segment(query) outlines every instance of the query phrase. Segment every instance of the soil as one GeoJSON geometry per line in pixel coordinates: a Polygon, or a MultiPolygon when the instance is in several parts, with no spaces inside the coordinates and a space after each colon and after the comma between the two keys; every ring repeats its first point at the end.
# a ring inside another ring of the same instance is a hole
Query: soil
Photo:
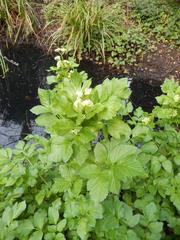
{"type": "Polygon", "coordinates": [[[152,85],[159,85],[167,78],[173,78],[179,81],[180,83],[180,49],[174,48],[172,48],[166,44],[160,43],[156,43],[154,47],[152,48],[156,49],[152,52],[148,52],[142,59],[137,60],[136,64],[133,66],[127,66],[127,70],[129,74],[135,78],[139,79],[139,80],[147,82],[152,85]]]}

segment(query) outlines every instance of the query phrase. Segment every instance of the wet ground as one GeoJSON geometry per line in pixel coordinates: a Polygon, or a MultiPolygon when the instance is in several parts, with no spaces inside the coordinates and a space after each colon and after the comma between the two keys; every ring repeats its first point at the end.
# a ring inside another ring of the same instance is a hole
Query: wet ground
{"type": "MultiPolygon", "coordinates": [[[[9,63],[8,61],[9,71],[6,78],[0,78],[0,145],[4,147],[13,147],[19,139],[21,139],[29,133],[44,135],[43,129],[36,126],[35,123],[33,114],[29,111],[33,106],[38,104],[38,98],[37,93],[38,87],[46,87],[46,81],[47,71],[54,63],[53,57],[45,55],[42,50],[30,45],[22,45],[18,47],[6,49],[3,53],[10,61],[9,63]]],[[[160,86],[152,86],[148,84],[148,81],[139,81],[139,79],[132,79],[131,76],[126,76],[129,80],[130,87],[132,91],[131,100],[133,103],[134,107],[142,106],[145,111],[151,111],[156,102],[154,97],[160,94],[160,86]]],[[[125,75],[120,74],[117,70],[110,67],[96,64],[88,60],[84,60],[80,64],[79,70],[85,70],[92,79],[94,85],[101,83],[105,78],[120,77],[125,77],[125,75]]]]}

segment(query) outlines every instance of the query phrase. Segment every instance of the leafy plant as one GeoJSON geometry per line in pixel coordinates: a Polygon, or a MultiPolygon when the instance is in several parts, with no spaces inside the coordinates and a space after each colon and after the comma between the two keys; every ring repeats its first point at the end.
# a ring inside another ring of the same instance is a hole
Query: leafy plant
{"type": "Polygon", "coordinates": [[[143,28],[146,33],[150,33],[152,35],[156,36],[158,40],[168,41],[173,44],[179,45],[179,31],[180,27],[179,22],[179,13],[180,15],[179,7],[179,3],[176,1],[159,0],[154,1],[146,0],[142,2],[142,1],[137,0],[133,0],[132,3],[132,17],[134,17],[137,21],[141,23],[143,28]]]}
{"type": "MultiPolygon", "coordinates": [[[[24,141],[20,141],[13,150],[8,148],[0,150],[0,183],[1,187],[0,198],[0,239],[42,240],[62,239],[83,240],[89,239],[100,240],[115,240],[120,239],[125,240],[140,239],[138,240],[178,239],[180,232],[179,214],[180,210],[180,194],[179,190],[180,178],[179,172],[180,140],[180,133],[173,123],[161,120],[157,122],[157,110],[150,114],[144,113],[141,109],[137,109],[132,118],[127,122],[122,119],[132,111],[132,106],[129,100],[130,91],[126,79],[107,79],[101,84],[92,89],[91,82],[85,73],[76,71],[77,64],[70,60],[64,60],[57,56],[57,66],[50,68],[56,74],[48,77],[48,83],[52,85],[50,90],[39,89],[40,105],[35,107],[31,111],[39,116],[35,119],[39,125],[44,127],[49,135],[47,139],[37,136],[28,135],[24,141]],[[154,126],[159,123],[159,130],[154,126]]],[[[168,96],[172,89],[179,89],[174,82],[168,81],[163,87],[168,96]]]]}

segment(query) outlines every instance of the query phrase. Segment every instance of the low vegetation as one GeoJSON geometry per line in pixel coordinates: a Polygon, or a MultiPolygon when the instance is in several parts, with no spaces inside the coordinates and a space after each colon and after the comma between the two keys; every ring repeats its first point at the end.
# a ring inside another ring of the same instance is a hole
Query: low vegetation
{"type": "Polygon", "coordinates": [[[18,39],[19,35],[22,38],[27,38],[30,34],[34,32],[34,25],[37,20],[34,13],[33,9],[31,5],[31,1],[25,0],[0,0],[0,20],[1,28],[5,31],[7,38],[9,38],[15,43],[18,39]]]}
{"type": "Polygon", "coordinates": [[[163,94],[157,98],[158,104],[151,113],[144,112],[139,108],[134,110],[129,100],[130,92],[126,79],[106,79],[102,84],[91,89],[91,82],[84,71],[79,73],[76,69],[77,64],[71,60],[63,60],[58,55],[57,59],[57,66],[50,68],[56,74],[47,78],[48,82],[51,86],[51,90],[39,89],[40,105],[33,108],[32,112],[38,115],[36,121],[38,125],[43,126],[49,135],[47,139],[42,137],[29,135],[24,141],[20,141],[14,150],[8,148],[0,150],[0,183],[1,187],[0,198],[0,239],[39,240],[43,239],[47,240],[56,239],[84,240],[88,239],[101,240],[130,240],[135,239],[140,240],[179,239],[180,233],[180,223],[179,219],[180,205],[180,134],[179,130],[180,122],[180,86],[172,80],[166,80],[162,87],[163,94]]]}

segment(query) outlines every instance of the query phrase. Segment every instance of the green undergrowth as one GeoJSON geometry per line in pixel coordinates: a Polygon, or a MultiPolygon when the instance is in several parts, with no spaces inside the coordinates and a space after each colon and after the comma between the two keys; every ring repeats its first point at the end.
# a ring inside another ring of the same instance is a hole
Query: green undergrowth
{"type": "Polygon", "coordinates": [[[79,60],[84,52],[95,55],[95,60],[109,63],[116,66],[121,66],[134,64],[140,57],[149,50],[153,51],[153,47],[157,41],[162,41],[166,42],[171,46],[179,46],[180,27],[179,22],[180,10],[178,1],[156,0],[151,1],[147,0],[143,1],[139,0],[123,1],[107,1],[103,0],[93,1],[80,0],[70,1],[61,1],[55,0],[51,2],[44,7],[44,14],[47,25],[54,29],[54,33],[49,38],[50,48],[57,47],[57,46],[66,48],[69,55],[76,56],[79,60]]]}
{"type": "Polygon", "coordinates": [[[134,111],[129,98],[131,92],[128,86],[127,78],[106,80],[101,84],[91,89],[91,81],[85,72],[76,71],[77,64],[71,60],[63,60],[58,56],[56,60],[58,65],[50,68],[55,74],[46,79],[51,86],[49,90],[39,89],[40,105],[33,108],[32,112],[38,116],[36,121],[39,126],[43,126],[50,138],[30,135],[18,143],[13,150],[8,148],[0,150],[0,240],[17,240],[61,240],[65,239],[74,240],[106,240],[156,240],[160,239],[169,240],[178,240],[180,236],[180,136],[179,128],[180,124],[180,86],[172,80],[166,80],[162,87],[163,94],[157,98],[158,104],[151,113],[144,112],[139,108],[134,111]],[[128,121],[123,120],[129,115],[128,121]]]}
{"type": "Polygon", "coordinates": [[[160,41],[164,41],[170,43],[170,45],[179,46],[180,46],[180,8],[179,1],[173,0],[147,0],[143,1],[139,0],[133,0],[132,3],[131,8],[132,6],[132,12],[131,17],[135,19],[138,23],[142,25],[143,31],[147,34],[151,34],[149,35],[154,36],[160,41]]]}
{"type": "Polygon", "coordinates": [[[26,0],[0,0],[0,22],[1,32],[3,32],[4,30],[7,39],[11,39],[12,43],[16,43],[19,37],[22,41],[22,39],[26,39],[31,33],[34,33],[34,28],[37,23],[37,19],[35,16],[34,10],[32,6],[32,1],[26,0]]]}

